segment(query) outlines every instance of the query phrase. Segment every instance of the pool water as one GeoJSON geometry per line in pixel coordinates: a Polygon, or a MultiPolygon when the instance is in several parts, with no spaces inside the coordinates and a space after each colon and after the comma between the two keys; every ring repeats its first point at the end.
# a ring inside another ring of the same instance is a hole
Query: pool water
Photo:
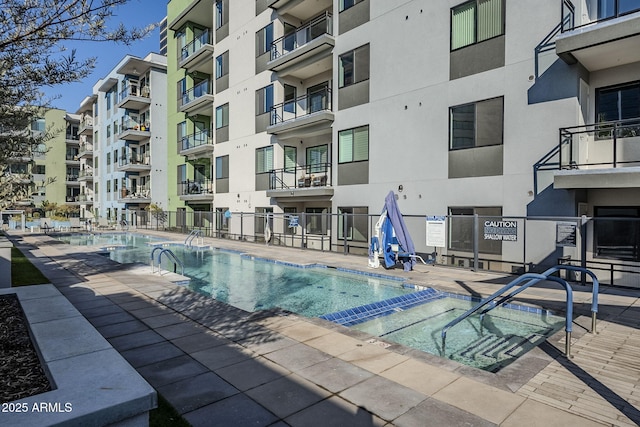
{"type": "MultiPolygon", "coordinates": [[[[485,315],[482,323],[479,315],[473,315],[448,330],[446,340],[445,357],[467,365],[494,372],[502,368],[541,343],[549,336],[561,329],[564,324],[564,318],[552,314],[544,310],[526,311],[512,308],[498,307],[485,315]]],[[[392,314],[363,322],[350,327],[378,337],[439,356],[443,356],[441,334],[442,328],[474,305],[474,302],[459,298],[443,297],[407,310],[396,311],[392,314]]]]}
{"type": "MultiPolygon", "coordinates": [[[[345,272],[325,267],[297,267],[255,258],[240,254],[216,249],[202,249],[188,248],[181,244],[166,245],[184,264],[184,275],[190,278],[190,289],[250,312],[277,307],[309,317],[313,317],[414,292],[413,287],[409,287],[400,280],[345,272]]],[[[154,245],[159,243],[158,239],[131,233],[79,235],[60,238],[67,243],[84,246],[94,246],[98,249],[108,250],[111,259],[120,263],[150,263],[150,255],[154,245]]],[[[163,257],[163,269],[173,269],[173,264],[169,265],[168,258],[163,257]]]]}

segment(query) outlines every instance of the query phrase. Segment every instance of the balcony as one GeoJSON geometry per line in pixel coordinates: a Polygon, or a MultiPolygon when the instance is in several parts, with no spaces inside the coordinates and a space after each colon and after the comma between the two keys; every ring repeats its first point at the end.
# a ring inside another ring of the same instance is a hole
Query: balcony
{"type": "Polygon", "coordinates": [[[120,133],[118,135],[118,139],[130,141],[142,141],[150,138],[150,122],[140,123],[137,120],[126,116],[121,119],[120,133]]]}
{"type": "Polygon", "coordinates": [[[91,169],[84,169],[82,170],[81,170],[78,176],[78,181],[85,182],[89,181],[93,181],[93,175],[94,177],[93,170],[91,169]]]}
{"type": "Polygon", "coordinates": [[[88,158],[93,157],[93,144],[91,143],[81,143],[79,148],[78,157],[79,159],[84,157],[88,158]]]}
{"type": "Polygon", "coordinates": [[[9,181],[15,184],[30,184],[35,181],[31,175],[27,173],[21,173],[19,172],[15,173],[9,172],[8,175],[8,181],[9,181]]]}
{"type": "Polygon", "coordinates": [[[187,73],[200,72],[209,75],[213,73],[213,61],[214,47],[211,43],[211,39],[209,30],[204,31],[204,32],[182,48],[179,53],[178,60],[178,66],[186,70],[187,73]]]}
{"type": "Polygon", "coordinates": [[[210,155],[214,150],[213,141],[210,130],[205,130],[183,137],[179,142],[180,146],[179,151],[180,156],[186,156],[192,159],[205,155],[210,155]]]}
{"type": "Polygon", "coordinates": [[[120,108],[138,111],[148,107],[151,103],[150,95],[151,95],[149,86],[139,87],[138,81],[127,81],[126,85],[119,95],[117,107],[120,108]]]}
{"type": "Polygon", "coordinates": [[[293,199],[314,197],[327,198],[333,196],[331,164],[327,163],[325,164],[316,164],[278,169],[268,172],[269,176],[269,189],[265,192],[268,197],[293,199]]]}
{"type": "Polygon", "coordinates": [[[23,207],[30,206],[34,206],[34,200],[30,198],[28,198],[24,199],[18,200],[13,203],[15,206],[19,206],[23,207]]]}
{"type": "Polygon", "coordinates": [[[184,181],[178,184],[178,192],[180,200],[185,201],[193,201],[210,202],[214,200],[213,187],[213,182],[209,179],[205,178],[198,180],[190,180],[184,181]]]}
{"type": "Polygon", "coordinates": [[[79,166],[80,162],[78,152],[74,152],[72,153],[67,153],[65,158],[65,162],[67,165],[74,166],[79,166]]]}
{"type": "Polygon", "coordinates": [[[77,198],[80,203],[83,204],[93,204],[93,195],[81,194],[77,197],[77,198]]]}
{"type": "Polygon", "coordinates": [[[65,185],[74,187],[76,186],[80,186],[79,179],[79,173],[77,174],[67,174],[65,180],[65,185]]]}
{"type": "Polygon", "coordinates": [[[287,102],[276,105],[272,107],[270,123],[266,130],[270,134],[277,135],[281,139],[305,137],[310,137],[330,132],[334,117],[332,110],[332,103],[331,90],[328,88],[324,88],[287,102]]]}
{"type": "MultiPolygon", "coordinates": [[[[190,22],[202,27],[209,28],[213,28],[213,21],[214,17],[212,11],[212,4],[211,0],[192,0],[187,6],[183,4],[187,2],[181,2],[179,6],[179,12],[175,18],[167,24],[167,28],[174,31],[178,31],[188,23],[190,22]]],[[[169,4],[170,9],[173,5],[169,4]]]]}
{"type": "Polygon", "coordinates": [[[119,159],[119,162],[117,170],[127,172],[138,172],[147,171],[151,170],[150,158],[149,154],[142,155],[130,153],[124,157],[119,159]]]}
{"type": "Polygon", "coordinates": [[[212,116],[213,112],[214,95],[212,93],[212,85],[208,80],[204,80],[187,91],[179,97],[178,102],[179,111],[193,115],[200,114],[208,116],[212,116]]]}
{"type": "Polygon", "coordinates": [[[93,117],[92,117],[88,115],[84,115],[81,120],[80,123],[78,135],[92,136],[93,134],[93,117]]]}
{"type": "Polygon", "coordinates": [[[627,2],[626,9],[623,2],[619,2],[617,11],[613,7],[601,16],[592,20],[588,18],[589,12],[573,11],[566,0],[563,4],[563,32],[556,39],[556,53],[568,64],[581,63],[588,71],[595,71],[640,61],[640,10],[637,2],[627,2]],[[584,17],[583,21],[574,26],[573,21],[573,16],[584,17]]]}
{"type": "Polygon", "coordinates": [[[333,36],[333,20],[331,14],[325,13],[307,24],[299,28],[294,32],[286,35],[274,41],[271,47],[271,56],[267,66],[271,71],[277,72],[280,77],[291,76],[303,80],[332,69],[332,50],[335,44],[335,40],[333,36]]]}
{"type": "Polygon", "coordinates": [[[536,178],[540,171],[552,171],[554,189],[629,188],[640,187],[640,118],[621,121],[609,122],[564,128],[560,129],[560,143],[553,152],[535,166],[536,178]]]}
{"type": "Polygon", "coordinates": [[[146,185],[142,186],[133,186],[121,189],[118,198],[118,202],[122,203],[131,204],[150,203],[151,199],[150,185],[146,185]]]}
{"type": "Polygon", "coordinates": [[[80,142],[79,139],[79,135],[72,135],[68,134],[66,135],[65,136],[65,141],[68,146],[78,146],[80,142]]]}
{"type": "Polygon", "coordinates": [[[80,197],[79,195],[73,196],[75,195],[68,195],[65,197],[65,201],[67,205],[78,206],[81,204],[80,197]]]}
{"type": "Polygon", "coordinates": [[[270,8],[277,10],[278,14],[281,15],[287,14],[299,19],[299,20],[304,21],[308,20],[325,10],[330,10],[334,1],[330,0],[274,0],[269,3],[270,8]]]}

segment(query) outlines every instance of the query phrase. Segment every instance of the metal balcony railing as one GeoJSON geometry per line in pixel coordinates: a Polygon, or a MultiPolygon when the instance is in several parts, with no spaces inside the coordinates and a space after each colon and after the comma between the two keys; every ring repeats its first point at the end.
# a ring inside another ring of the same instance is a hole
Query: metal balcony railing
{"type": "Polygon", "coordinates": [[[204,33],[197,37],[182,48],[179,53],[178,58],[178,62],[183,61],[196,52],[202,48],[205,44],[211,44],[211,40],[208,29],[203,32],[204,33]]]}
{"type": "Polygon", "coordinates": [[[271,47],[271,55],[270,59],[273,60],[298,48],[325,34],[332,35],[333,31],[333,21],[331,13],[326,12],[325,14],[319,16],[300,28],[296,29],[296,31],[288,34],[272,42],[271,47]]]}
{"type": "Polygon", "coordinates": [[[130,153],[119,159],[119,166],[132,165],[150,165],[150,154],[134,154],[130,153]]]}
{"type": "Polygon", "coordinates": [[[271,112],[270,125],[275,125],[304,116],[320,111],[332,110],[332,96],[331,89],[327,88],[323,88],[292,100],[279,104],[273,106],[271,112]]]}
{"type": "Polygon", "coordinates": [[[296,188],[319,187],[331,186],[331,173],[332,165],[328,162],[308,165],[276,169],[269,171],[270,177],[269,190],[275,190],[296,188]]]}
{"type": "Polygon", "coordinates": [[[121,119],[120,133],[130,130],[146,131],[150,131],[150,123],[147,121],[143,123],[138,119],[134,119],[128,116],[126,116],[121,119]]]}
{"type": "Polygon", "coordinates": [[[206,178],[203,179],[182,181],[182,182],[178,184],[178,191],[179,195],[190,195],[209,194],[213,194],[213,180],[206,178]]]}
{"type": "Polygon", "coordinates": [[[185,92],[180,96],[178,98],[178,106],[181,107],[193,101],[198,98],[208,94],[212,94],[212,86],[208,80],[204,80],[185,92]]]}
{"type": "Polygon", "coordinates": [[[207,130],[200,131],[190,135],[182,137],[179,143],[182,151],[187,150],[204,145],[212,145],[211,131],[207,129],[207,130]]]}
{"type": "Polygon", "coordinates": [[[560,137],[558,151],[559,158],[558,163],[560,169],[575,169],[582,168],[586,169],[615,168],[622,166],[640,165],[640,118],[631,119],[563,128],[559,129],[560,137]]]}
{"type": "Polygon", "coordinates": [[[128,186],[120,190],[120,199],[150,199],[150,182],[144,185],[128,186]]]}
{"type": "Polygon", "coordinates": [[[143,97],[147,98],[150,97],[150,90],[149,86],[145,85],[141,87],[140,86],[139,82],[135,81],[127,81],[124,87],[119,94],[119,101],[122,101],[131,96],[139,97],[143,97]]]}
{"type": "Polygon", "coordinates": [[[93,170],[91,169],[82,169],[79,174],[79,178],[93,177],[93,170]]]}

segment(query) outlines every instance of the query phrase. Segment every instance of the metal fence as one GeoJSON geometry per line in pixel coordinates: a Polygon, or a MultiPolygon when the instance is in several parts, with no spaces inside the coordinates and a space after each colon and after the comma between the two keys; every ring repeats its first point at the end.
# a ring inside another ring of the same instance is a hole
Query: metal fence
{"type": "MultiPolygon", "coordinates": [[[[640,287],[640,218],[617,217],[518,217],[475,215],[451,215],[436,217],[420,215],[405,215],[404,219],[415,246],[417,254],[446,266],[519,274],[530,272],[540,272],[560,263],[585,267],[595,272],[602,283],[628,287],[640,287]]],[[[379,216],[347,212],[338,214],[323,211],[294,213],[248,212],[231,212],[222,209],[212,212],[170,212],[154,213],[139,211],[127,221],[130,228],[159,230],[187,234],[193,230],[201,230],[204,235],[213,237],[305,249],[337,252],[347,254],[367,255],[374,228],[379,216]]],[[[576,273],[569,273],[568,279],[580,281],[587,280],[576,273]]]]}

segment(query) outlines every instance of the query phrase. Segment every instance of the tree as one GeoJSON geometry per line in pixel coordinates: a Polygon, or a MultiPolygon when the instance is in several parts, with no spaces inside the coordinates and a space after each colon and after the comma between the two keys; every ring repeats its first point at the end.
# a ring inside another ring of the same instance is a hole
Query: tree
{"type": "Polygon", "coordinates": [[[27,196],[19,193],[26,191],[24,186],[16,185],[15,174],[7,173],[8,165],[29,156],[61,130],[48,128],[43,132],[32,132],[30,128],[35,119],[40,116],[50,103],[39,90],[43,87],[79,81],[88,76],[95,66],[95,58],[78,59],[74,50],[67,53],[63,43],[69,41],[115,42],[128,44],[149,34],[156,26],[152,25],[142,28],[127,29],[121,24],[112,30],[107,23],[113,18],[116,7],[128,2],[128,0],[0,0],[0,205],[8,205],[11,201],[27,196]]]}

